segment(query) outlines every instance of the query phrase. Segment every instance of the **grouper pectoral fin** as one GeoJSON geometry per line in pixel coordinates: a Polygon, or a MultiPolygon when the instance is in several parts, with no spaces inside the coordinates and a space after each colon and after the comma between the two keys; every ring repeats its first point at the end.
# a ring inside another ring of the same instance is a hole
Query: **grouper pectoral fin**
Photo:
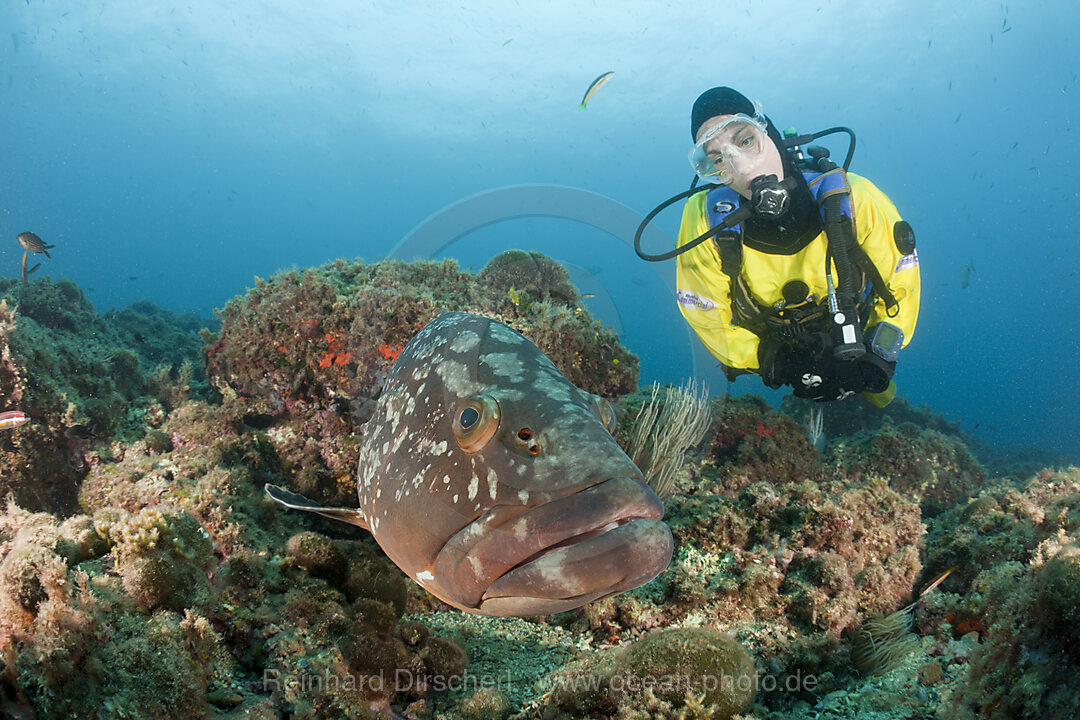
{"type": "Polygon", "coordinates": [[[268,483],[264,485],[264,492],[273,500],[290,509],[312,512],[327,518],[355,525],[366,530],[370,529],[360,510],[356,508],[326,507],[320,505],[299,494],[288,491],[278,486],[268,483]]]}

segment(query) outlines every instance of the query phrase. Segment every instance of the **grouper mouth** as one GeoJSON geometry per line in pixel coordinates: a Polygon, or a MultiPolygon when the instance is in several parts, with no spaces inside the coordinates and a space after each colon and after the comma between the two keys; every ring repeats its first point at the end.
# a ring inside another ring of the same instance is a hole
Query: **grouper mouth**
{"type": "Polygon", "coordinates": [[[493,615],[526,615],[554,613],[646,583],[667,568],[674,545],[669,528],[662,521],[663,505],[653,491],[636,477],[614,477],[572,494],[532,508],[502,506],[493,508],[449,539],[434,562],[434,574],[444,588],[451,585],[462,603],[476,612],[493,615]]]}

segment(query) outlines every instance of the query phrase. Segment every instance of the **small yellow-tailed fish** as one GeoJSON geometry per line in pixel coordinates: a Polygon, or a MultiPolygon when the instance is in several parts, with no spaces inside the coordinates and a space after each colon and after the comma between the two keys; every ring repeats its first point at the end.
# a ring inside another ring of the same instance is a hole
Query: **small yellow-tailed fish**
{"type": "Polygon", "coordinates": [[[30,417],[21,411],[7,411],[0,413],[0,430],[15,428],[30,421],[30,417]]]}
{"type": "Polygon", "coordinates": [[[598,90],[611,79],[615,71],[608,71],[597,77],[588,87],[579,106],[582,110],[586,109],[587,103],[598,90]]]}

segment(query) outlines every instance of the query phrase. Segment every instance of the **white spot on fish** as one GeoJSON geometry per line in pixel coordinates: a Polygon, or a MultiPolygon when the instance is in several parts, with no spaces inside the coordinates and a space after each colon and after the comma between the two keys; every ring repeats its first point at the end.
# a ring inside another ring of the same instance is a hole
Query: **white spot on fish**
{"type": "Polygon", "coordinates": [[[478,478],[475,476],[473,476],[470,481],[468,487],[468,496],[469,500],[474,500],[476,497],[478,489],[478,478]]]}
{"type": "Polygon", "coordinates": [[[422,584],[427,581],[433,580],[435,578],[430,570],[425,570],[418,573],[415,577],[416,581],[422,584]]]}
{"type": "Polygon", "coordinates": [[[525,338],[518,333],[504,325],[498,324],[493,324],[489,332],[491,337],[501,342],[517,344],[523,342],[528,342],[525,338]]]}
{"type": "Polygon", "coordinates": [[[414,354],[416,361],[422,361],[428,359],[434,354],[438,346],[442,344],[445,340],[442,336],[434,335],[427,341],[417,348],[414,354]]]}
{"type": "Polygon", "coordinates": [[[411,437],[410,433],[403,430],[396,435],[390,450],[391,453],[396,454],[399,452],[402,445],[407,439],[411,437]]]}
{"type": "Polygon", "coordinates": [[[466,353],[471,351],[480,343],[480,337],[475,331],[469,330],[461,331],[449,344],[449,349],[456,353],[466,353]]]}
{"type": "Polygon", "coordinates": [[[452,361],[447,361],[436,366],[435,371],[451,394],[461,397],[468,397],[477,393],[481,387],[476,381],[472,380],[470,368],[463,363],[452,361]]]}
{"type": "Polygon", "coordinates": [[[524,401],[526,397],[525,393],[519,390],[511,389],[501,389],[496,392],[491,394],[497,399],[509,402],[520,401],[524,401]]]}
{"type": "Polygon", "coordinates": [[[560,588],[561,592],[571,595],[581,593],[584,589],[583,578],[574,578],[568,573],[562,553],[555,552],[541,557],[534,561],[534,565],[540,573],[544,585],[550,588],[560,588]]]}
{"type": "Polygon", "coordinates": [[[498,477],[496,471],[492,468],[489,467],[487,476],[488,492],[490,500],[495,500],[497,491],[498,477]]]}
{"type": "Polygon", "coordinates": [[[576,398],[571,393],[575,388],[564,381],[545,377],[541,377],[536,380],[534,390],[545,395],[555,401],[574,405],[576,398]]]}
{"type": "Polygon", "coordinates": [[[524,380],[524,365],[519,354],[512,352],[501,352],[499,353],[489,353],[481,356],[481,360],[487,364],[495,376],[507,378],[510,382],[519,383],[524,380]]]}

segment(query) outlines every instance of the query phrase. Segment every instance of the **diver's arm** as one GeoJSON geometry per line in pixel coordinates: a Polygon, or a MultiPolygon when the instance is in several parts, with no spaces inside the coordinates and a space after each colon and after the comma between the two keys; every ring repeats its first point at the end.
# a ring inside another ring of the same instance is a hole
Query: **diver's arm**
{"type": "Polygon", "coordinates": [[[880,298],[876,299],[867,323],[868,334],[874,326],[884,321],[898,327],[903,334],[903,346],[907,345],[914,333],[919,309],[921,287],[917,254],[913,251],[906,253],[896,245],[897,224],[901,222],[901,217],[890,199],[868,180],[849,174],[856,211],[856,223],[859,234],[859,242],[877,268],[898,303],[898,310],[893,317],[889,317],[884,301],[880,298]]]}
{"type": "MultiPolygon", "coordinates": [[[[758,337],[749,331],[731,324],[730,278],[721,271],[721,261],[713,242],[706,242],[677,257],[677,288],[680,311],[711,354],[728,367],[742,369],[756,369],[758,337]]],[[[705,192],[689,198],[685,206],[677,244],[681,246],[708,230],[708,221],[704,206],[705,192]]]]}

